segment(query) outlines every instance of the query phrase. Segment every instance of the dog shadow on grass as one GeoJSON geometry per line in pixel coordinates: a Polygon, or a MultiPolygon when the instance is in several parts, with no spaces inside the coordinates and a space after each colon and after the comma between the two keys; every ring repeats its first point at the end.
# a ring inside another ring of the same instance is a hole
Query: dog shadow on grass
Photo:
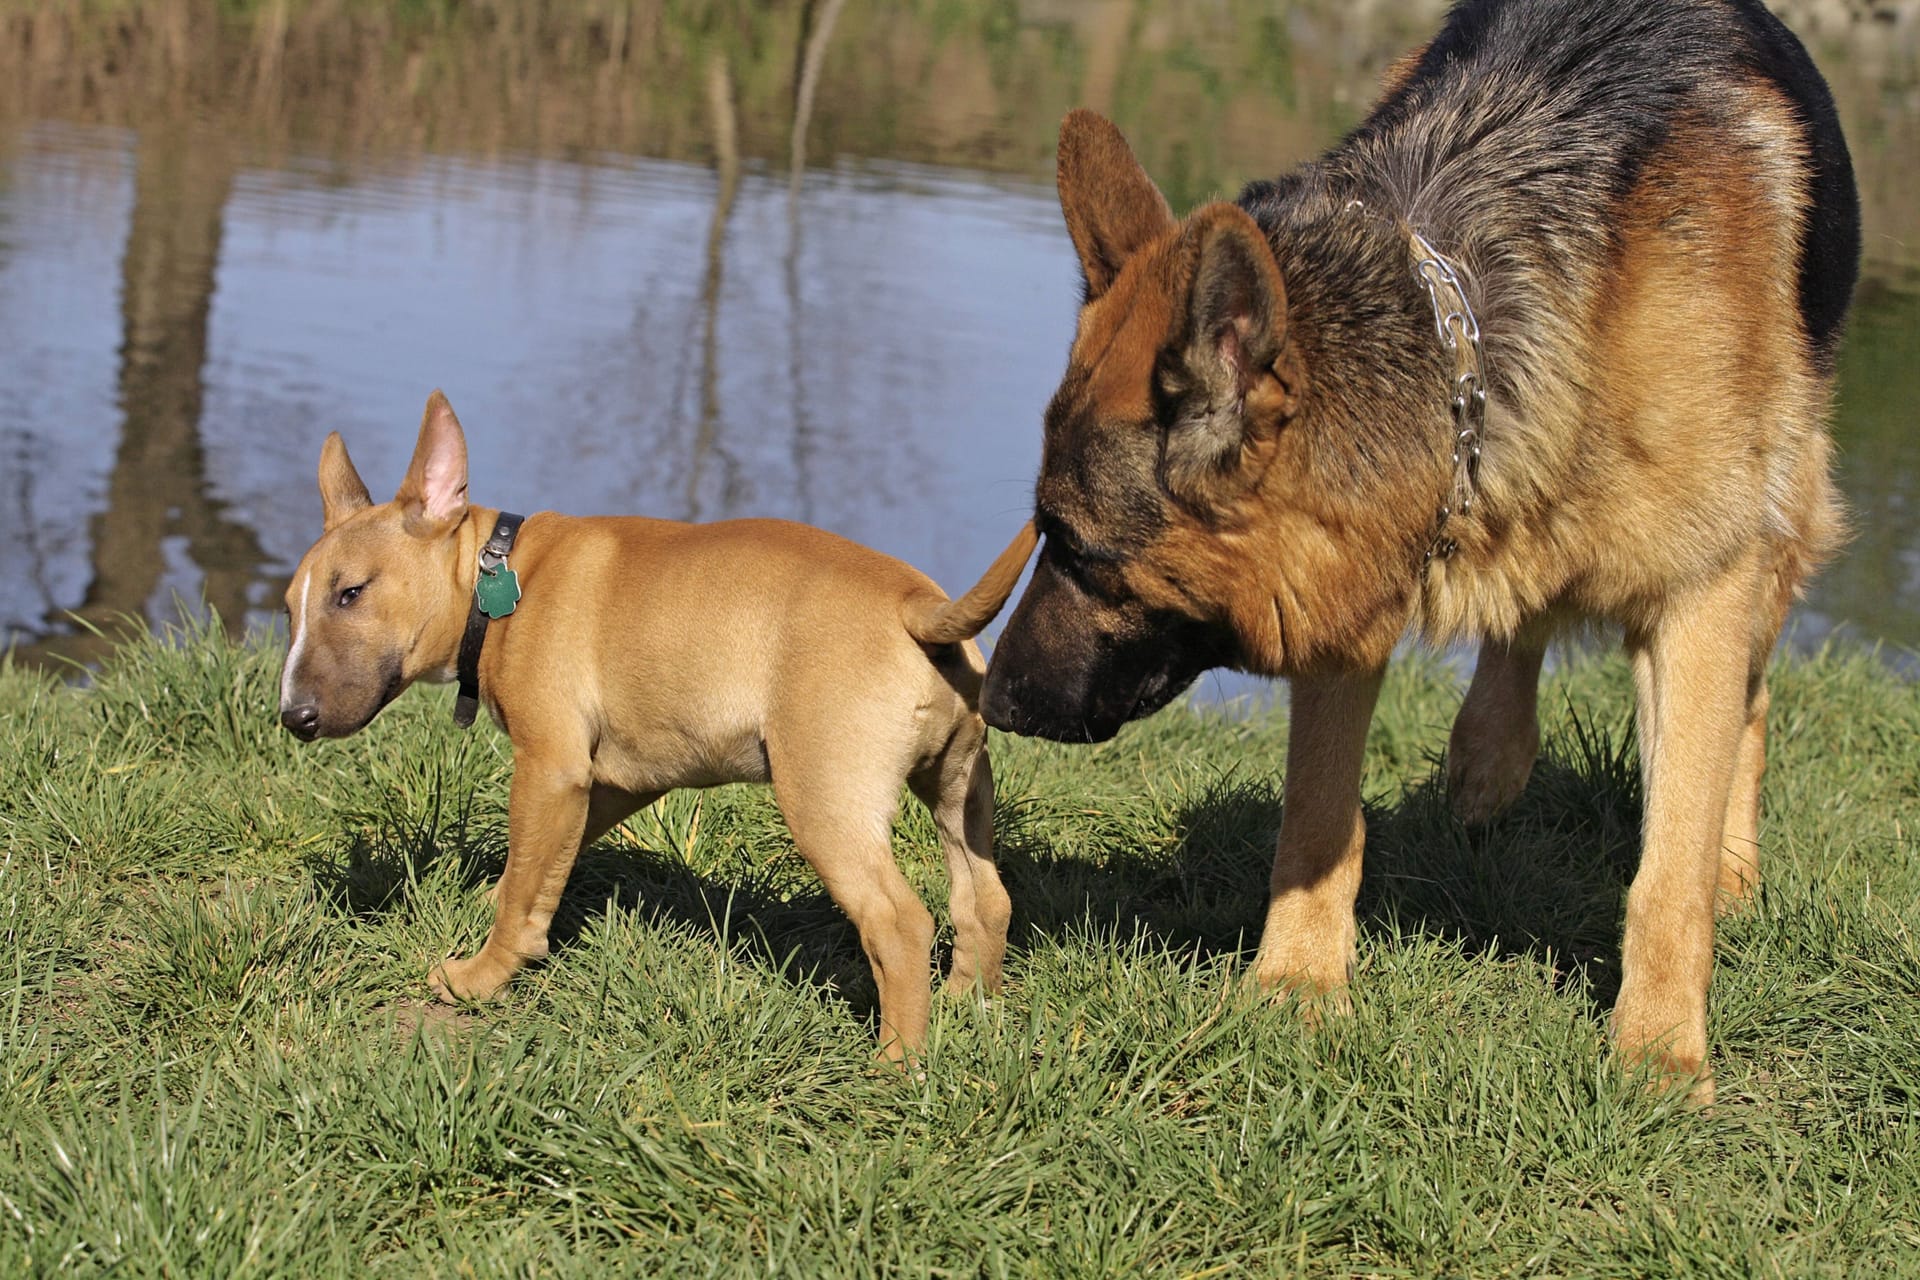
{"type": "MultiPolygon", "coordinates": [[[[1597,1014],[1611,1008],[1620,984],[1620,924],[1625,890],[1639,859],[1641,796],[1634,742],[1578,721],[1540,757],[1523,796],[1487,826],[1470,830],[1451,814],[1443,766],[1436,760],[1423,780],[1366,805],[1368,831],[1358,909],[1362,952],[1397,934],[1437,938],[1464,954],[1533,959],[1551,966],[1556,986],[1584,992],[1597,1014]]],[[[1124,841],[1076,841],[1056,848],[1043,822],[1014,820],[1001,840],[1000,857],[1019,923],[1015,938],[1028,945],[1043,935],[1093,936],[1120,945],[1132,940],[1205,959],[1224,955],[1251,964],[1264,919],[1274,847],[1284,810],[1278,778],[1247,779],[1227,776],[1174,815],[1171,845],[1148,853],[1124,841]]]]}
{"type": "MultiPolygon", "coordinates": [[[[720,942],[764,970],[828,991],[846,1002],[855,1016],[878,1026],[877,991],[855,930],[788,842],[783,850],[754,822],[758,838],[751,849],[725,849],[693,858],[676,845],[689,834],[671,830],[699,800],[680,801],[676,815],[658,823],[645,814],[580,853],[549,931],[550,963],[561,963],[611,912],[630,913],[648,926],[678,929],[720,942]],[[714,872],[696,868],[695,861],[723,864],[714,872]]],[[[466,936],[461,907],[475,890],[497,882],[506,864],[507,836],[503,815],[480,817],[458,812],[415,821],[380,812],[352,818],[336,855],[315,860],[310,869],[320,893],[346,914],[373,921],[400,912],[445,914],[450,931],[445,944],[448,954],[471,952],[482,936],[466,936]]]]}
{"type": "MultiPolygon", "coordinates": [[[[1572,732],[1548,744],[1525,791],[1508,812],[1484,828],[1469,830],[1451,815],[1443,770],[1436,763],[1423,780],[1368,805],[1365,864],[1358,904],[1363,949],[1397,933],[1439,938],[1463,953],[1550,963],[1558,983],[1584,991],[1598,1013],[1610,1008],[1618,990],[1620,907],[1639,854],[1640,787],[1632,742],[1576,722],[1572,732]]],[[[1014,905],[1010,964],[1017,975],[1022,952],[1051,939],[1144,946],[1204,959],[1226,956],[1250,964],[1263,922],[1274,842],[1283,814],[1278,779],[1227,775],[1171,816],[1145,849],[1138,829],[1087,833],[1071,810],[1051,815],[1036,801],[1003,796],[997,819],[997,858],[1014,905]]],[[[834,993],[860,1019],[877,1022],[877,995],[856,931],[790,846],[767,842],[779,819],[770,811],[733,814],[732,826],[758,832],[750,846],[692,857],[674,828],[697,799],[625,829],[582,852],[550,930],[553,963],[579,944],[611,910],[720,941],[764,969],[834,993]]],[[[349,914],[376,917],[397,909],[421,910],[434,895],[460,895],[499,878],[508,845],[503,819],[461,813],[416,826],[391,818],[357,824],[343,856],[314,867],[319,888],[349,914]]],[[[943,929],[937,959],[943,972],[950,960],[950,935],[943,929]]],[[[449,952],[479,940],[448,936],[449,952]]]]}
{"type": "Polygon", "coordinates": [[[726,875],[696,869],[687,858],[641,846],[603,843],[581,855],[549,934],[554,957],[562,957],[611,911],[630,913],[649,926],[677,929],[727,946],[756,966],[794,982],[820,988],[846,1002],[855,1017],[878,1029],[878,993],[855,929],[791,845],[775,855],[740,856],[726,875]]]}

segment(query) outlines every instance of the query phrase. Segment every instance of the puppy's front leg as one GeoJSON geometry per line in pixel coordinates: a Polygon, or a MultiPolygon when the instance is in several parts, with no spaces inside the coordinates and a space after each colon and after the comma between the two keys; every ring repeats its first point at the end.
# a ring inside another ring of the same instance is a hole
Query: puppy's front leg
{"type": "Polygon", "coordinates": [[[1366,736],[1384,670],[1298,677],[1292,681],[1288,755],[1282,825],[1270,883],[1270,902],[1253,976],[1264,987],[1297,990],[1305,995],[1339,991],[1346,986],[1355,943],[1354,905],[1360,881],[1365,830],[1361,809],[1360,784],[1366,736]]]}
{"type": "Polygon", "coordinates": [[[545,957],[548,950],[548,929],[585,835],[592,789],[588,760],[557,760],[518,754],[509,799],[509,852],[505,870],[495,890],[496,916],[481,950],[468,959],[446,961],[429,977],[433,988],[444,1001],[492,999],[527,961],[545,957]]]}

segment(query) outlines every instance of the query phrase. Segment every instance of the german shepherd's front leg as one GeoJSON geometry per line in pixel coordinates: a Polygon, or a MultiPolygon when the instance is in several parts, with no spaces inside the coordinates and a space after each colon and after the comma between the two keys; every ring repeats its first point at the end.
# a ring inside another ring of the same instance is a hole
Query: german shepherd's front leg
{"type": "Polygon", "coordinates": [[[495,890],[496,916],[482,949],[469,959],[445,961],[429,977],[434,990],[444,1001],[484,1000],[496,997],[515,973],[529,961],[547,956],[548,929],[587,830],[592,786],[587,759],[555,761],[517,751],[509,802],[509,850],[506,868],[495,890]]]}
{"type": "Polygon", "coordinates": [[[1296,991],[1305,996],[1336,992],[1335,1004],[1343,1008],[1356,937],[1354,906],[1361,875],[1365,831],[1360,788],[1365,740],[1384,671],[1302,677],[1292,680],[1288,754],[1282,825],[1270,882],[1270,902],[1253,976],[1264,987],[1296,991]]]}
{"type": "Polygon", "coordinates": [[[1750,635],[1759,579],[1751,563],[1742,563],[1707,585],[1670,599],[1658,620],[1643,633],[1629,633],[1637,693],[1637,715],[1645,796],[1641,862],[1628,894],[1622,985],[1612,1018],[1617,1049],[1629,1063],[1650,1062],[1667,1080],[1697,1079],[1693,1099],[1711,1102],[1714,1087],[1706,1068],[1706,1006],[1712,959],[1715,897],[1720,874],[1722,834],[1737,757],[1746,724],[1750,635]]]}
{"type": "Polygon", "coordinates": [[[1546,646],[1539,634],[1526,634],[1509,642],[1491,639],[1482,642],[1471,683],[1452,728],[1446,756],[1446,767],[1452,806],[1457,817],[1468,826],[1484,824],[1500,814],[1520,795],[1530,776],[1540,745],[1537,705],[1538,684],[1546,646]]]}

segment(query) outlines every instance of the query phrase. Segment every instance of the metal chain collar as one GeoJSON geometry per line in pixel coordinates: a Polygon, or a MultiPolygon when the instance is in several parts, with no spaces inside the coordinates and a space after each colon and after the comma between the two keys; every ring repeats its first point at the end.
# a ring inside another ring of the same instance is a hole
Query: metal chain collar
{"type": "Polygon", "coordinates": [[[1481,450],[1487,411],[1486,366],[1481,331],[1457,269],[1418,232],[1409,231],[1416,258],[1412,272],[1430,296],[1438,336],[1455,358],[1450,407],[1454,434],[1452,455],[1453,475],[1448,497],[1437,510],[1432,539],[1422,561],[1423,569],[1436,559],[1448,560],[1457,548],[1457,542],[1445,533],[1451,516],[1469,514],[1476,491],[1481,450]]]}

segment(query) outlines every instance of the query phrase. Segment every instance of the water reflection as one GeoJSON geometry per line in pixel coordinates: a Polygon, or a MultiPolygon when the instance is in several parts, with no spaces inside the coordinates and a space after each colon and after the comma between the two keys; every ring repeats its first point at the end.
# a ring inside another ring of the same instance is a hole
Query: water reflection
{"type": "MultiPolygon", "coordinates": [[[[205,301],[167,353],[184,379],[155,395],[177,426],[183,408],[200,409],[200,450],[162,455],[131,416],[106,488],[132,511],[204,508],[259,534],[253,565],[290,566],[319,527],[312,465],[325,430],[342,429],[368,477],[398,482],[424,387],[449,387],[472,437],[475,495],[532,509],[635,510],[693,519],[754,511],[820,521],[903,554],[956,584],[980,568],[979,552],[1019,521],[1036,459],[1035,407],[1050,392],[1073,313],[1074,273],[1060,253],[1049,193],[982,188],[934,170],[853,168],[810,175],[793,213],[784,179],[646,160],[603,170],[544,160],[482,165],[432,160],[407,173],[333,187],[289,173],[240,173],[226,201],[219,284],[177,295],[205,301]],[[1007,331],[1026,332],[1033,346],[1006,348],[1007,331]],[[204,486],[205,503],[182,502],[187,486],[204,486]]],[[[106,466],[112,456],[111,415],[96,414],[91,437],[73,429],[65,439],[106,466]]],[[[37,452],[20,459],[39,511],[49,499],[37,452]]],[[[213,600],[231,617],[233,595],[211,592],[215,561],[196,552],[213,600]]],[[[118,583],[127,573],[97,561],[98,578],[118,583]]],[[[208,520],[183,532],[203,549],[208,520]]],[[[120,597],[145,606],[148,589],[120,597]]]]}
{"type": "MultiPolygon", "coordinates": [[[[475,497],[527,510],[634,511],[692,519],[763,513],[818,522],[919,564],[952,589],[970,582],[1026,510],[1044,406],[1070,335],[1078,281],[1048,181],[1054,122],[1075,101],[1104,106],[1130,128],[1177,204],[1208,196],[1318,150],[1358,115],[1380,66],[1432,20],[1422,6],[1304,4],[1285,16],[1233,0],[1190,10],[1123,0],[1051,0],[969,7],[822,1],[794,6],[482,2],[431,12],[283,1],[252,7],[165,1],[0,19],[0,537],[23,565],[0,619],[24,656],[97,659],[104,645],[64,616],[107,627],[117,612],[167,616],[175,593],[209,602],[234,626],[274,605],[281,578],[319,527],[312,466],[326,430],[342,429],[374,486],[398,481],[424,392],[446,386],[472,435],[475,497]]],[[[1912,29],[1863,42],[1834,27],[1820,51],[1848,117],[1869,210],[1869,278],[1843,359],[1842,476],[1861,517],[1857,544],[1823,580],[1803,619],[1803,637],[1848,620],[1863,634],[1920,645],[1920,444],[1908,424],[1920,388],[1917,202],[1903,148],[1920,144],[1912,29]]]]}
{"type": "MultiPolygon", "coordinates": [[[[1899,289],[1871,277],[1860,290],[1841,360],[1841,403],[1835,424],[1839,479],[1854,509],[1853,539],[1840,558],[1824,572],[1802,612],[1802,623],[1811,637],[1842,623],[1856,636],[1890,641],[1911,651],[1920,647],[1920,431],[1916,431],[1915,405],[1920,402],[1920,288],[1899,289]]],[[[1904,665],[1920,669],[1920,654],[1900,655],[1904,665]]]]}

